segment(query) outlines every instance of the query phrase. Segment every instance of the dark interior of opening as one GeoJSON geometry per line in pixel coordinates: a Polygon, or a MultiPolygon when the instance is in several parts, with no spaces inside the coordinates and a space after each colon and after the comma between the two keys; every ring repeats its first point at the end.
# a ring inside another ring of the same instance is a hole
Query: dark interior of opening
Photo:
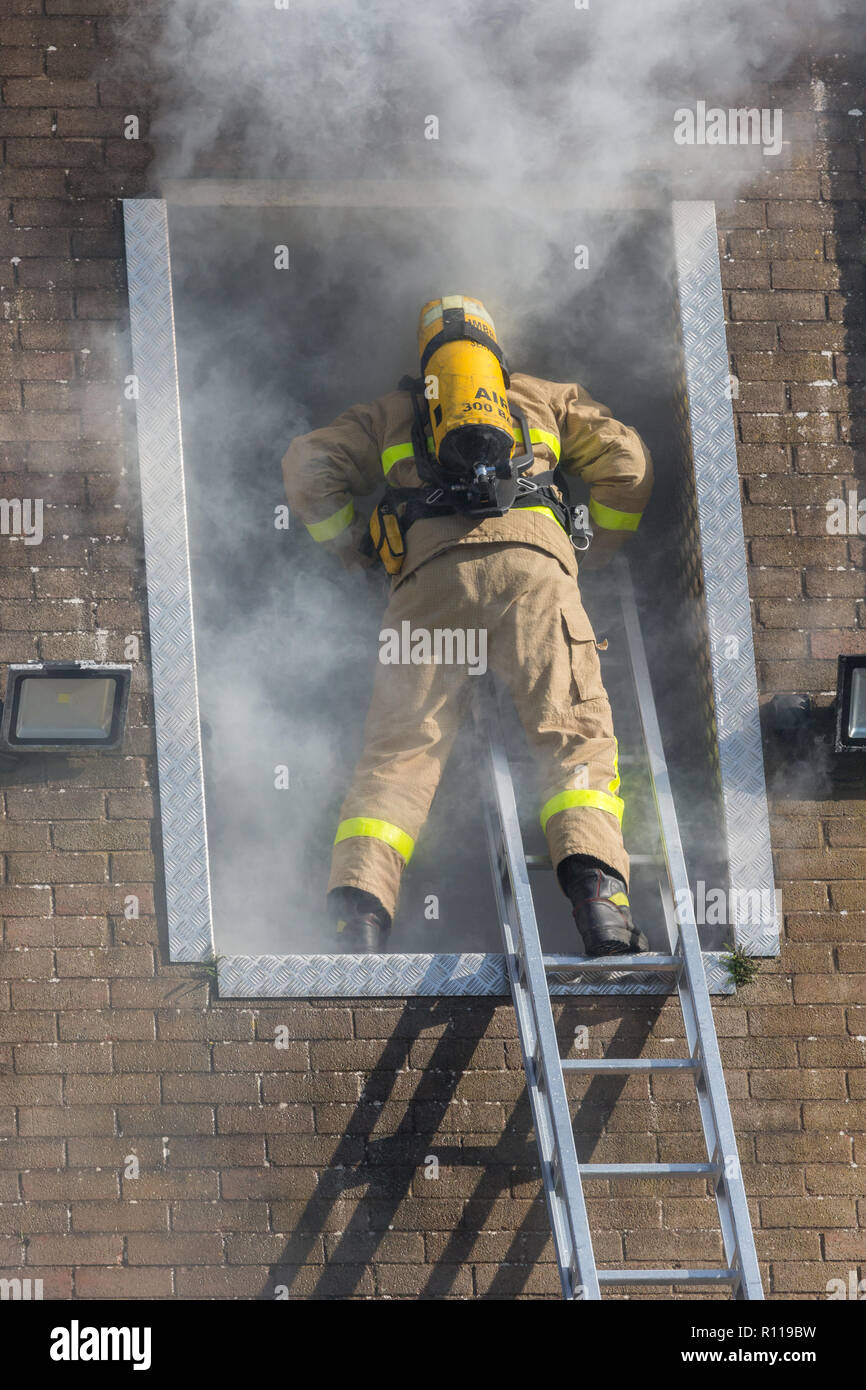
{"type": "MultiPolygon", "coordinates": [[[[683,618],[675,592],[675,479],[683,461],[673,419],[680,351],[676,335],[669,212],[607,215],[444,209],[172,208],[169,215],[213,907],[217,952],[225,954],[338,952],[342,948],[322,908],[329,856],[342,796],[360,747],[387,588],[381,580],[347,573],[291,518],[288,531],[275,525],[275,509],[285,503],[279,463],[292,435],[325,424],[348,405],[384,394],[417,365],[415,330],[420,304],[443,293],[471,293],[490,308],[513,368],[558,381],[578,381],[644,436],[656,462],[656,488],[643,524],[629,547],[692,882],[725,883],[718,799],[705,755],[706,738],[693,659],[680,637],[683,618]],[[577,243],[589,247],[589,269],[574,266],[577,243]]],[[[477,750],[468,727],[460,735],[409,869],[389,951],[497,951],[501,945],[487,863],[477,750]]],[[[652,850],[655,833],[651,794],[637,762],[640,739],[609,574],[581,577],[582,596],[598,633],[610,640],[603,664],[620,744],[627,847],[637,856],[652,850]]],[[[532,877],[544,945],[553,951],[577,947],[569,906],[548,871],[532,877]]],[[[516,722],[512,726],[515,776],[528,853],[544,853],[529,755],[516,722]]],[[[637,863],[632,874],[632,907],[656,949],[666,946],[658,893],[659,865],[637,863]]],[[[726,930],[707,928],[701,937],[709,950],[720,945],[726,930]]]]}

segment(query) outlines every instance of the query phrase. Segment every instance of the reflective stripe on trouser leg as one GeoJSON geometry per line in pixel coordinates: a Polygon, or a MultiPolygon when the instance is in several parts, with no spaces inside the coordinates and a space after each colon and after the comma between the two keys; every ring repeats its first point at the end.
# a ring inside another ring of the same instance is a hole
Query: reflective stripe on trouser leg
{"type": "Polygon", "coordinates": [[[407,865],[414,849],[415,841],[409,834],[398,827],[385,821],[374,818],[356,817],[341,821],[337,829],[334,844],[338,844],[345,840],[356,837],[367,836],[380,840],[389,845],[403,858],[407,865]]]}
{"type": "Polygon", "coordinates": [[[380,901],[390,916],[394,916],[403,870],[410,860],[415,844],[414,838],[393,823],[379,818],[364,816],[344,818],[338,825],[333,847],[328,891],[338,887],[356,887],[370,893],[380,901]]]}
{"type": "Polygon", "coordinates": [[[568,789],[549,799],[542,808],[540,815],[542,829],[546,830],[548,822],[553,815],[565,810],[580,807],[591,807],[608,813],[616,817],[619,824],[622,823],[624,804],[621,798],[606,792],[587,789],[568,789]]]}
{"type": "Polygon", "coordinates": [[[581,788],[565,790],[548,799],[543,805],[541,819],[554,868],[571,855],[584,855],[602,862],[629,887],[629,860],[623,841],[621,827],[624,804],[619,797],[604,791],[581,788]]]}

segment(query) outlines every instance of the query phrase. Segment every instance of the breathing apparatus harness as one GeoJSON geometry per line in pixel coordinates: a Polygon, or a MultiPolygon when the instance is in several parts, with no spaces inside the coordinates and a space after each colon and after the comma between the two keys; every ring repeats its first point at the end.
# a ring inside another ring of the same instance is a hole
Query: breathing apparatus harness
{"type": "Polygon", "coordinates": [[[503,515],[513,508],[548,508],[579,551],[587,550],[593,534],[587,524],[581,525],[555,481],[555,469],[530,477],[526,476],[535,461],[525,412],[505,398],[510,379],[507,363],[495,337],[492,321],[479,303],[456,296],[426,305],[421,316],[421,376],[401,378],[397,389],[410,392],[413,407],[412,446],[415,465],[422,487],[397,487],[386,482],[386,494],[371,516],[365,550],[378,555],[389,574],[399,573],[405,557],[405,536],[417,520],[457,514],[479,519],[503,515]],[[436,373],[441,393],[434,404],[425,396],[426,371],[435,355],[440,354],[441,371],[436,373]],[[483,359],[476,353],[466,362],[466,343],[487,349],[483,359]],[[520,428],[524,450],[517,454],[513,419],[520,428]],[[442,320],[440,330],[427,337],[424,330],[430,321],[442,320]],[[494,418],[480,420],[476,411],[494,418]],[[442,392],[443,379],[452,389],[442,392]]]}

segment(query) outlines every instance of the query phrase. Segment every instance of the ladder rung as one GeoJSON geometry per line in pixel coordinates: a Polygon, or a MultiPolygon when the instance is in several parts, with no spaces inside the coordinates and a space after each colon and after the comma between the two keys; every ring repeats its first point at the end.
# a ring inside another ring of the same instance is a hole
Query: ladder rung
{"type": "Polygon", "coordinates": [[[620,1059],[605,1058],[593,1060],[562,1059],[563,1070],[578,1072],[598,1072],[619,1073],[669,1071],[685,1071],[694,1072],[700,1069],[700,1063],[692,1059],[671,1059],[629,1058],[620,1059]]]}
{"type": "Polygon", "coordinates": [[[552,862],[549,855],[540,854],[536,855],[531,854],[526,856],[526,865],[529,870],[540,870],[552,868],[552,862]]]}
{"type": "MultiPolygon", "coordinates": [[[[528,854],[525,861],[527,867],[530,871],[547,870],[552,870],[552,862],[549,855],[539,854],[528,854]]],[[[629,855],[630,865],[656,865],[664,863],[664,857],[660,854],[633,853],[629,855]]]]}
{"type": "Polygon", "coordinates": [[[590,1163],[579,1165],[581,1175],[590,1178],[608,1178],[631,1177],[637,1178],[654,1177],[692,1177],[696,1176],[713,1177],[720,1171],[720,1166],[712,1163],[652,1163],[640,1164],[590,1163]]]}
{"type": "Polygon", "coordinates": [[[738,1271],[726,1268],[705,1268],[703,1269],[654,1269],[632,1270],[598,1270],[598,1281],[603,1284],[650,1284],[711,1282],[716,1283],[734,1283],[740,1278],[738,1271]]]}
{"type": "Polygon", "coordinates": [[[643,955],[591,957],[560,955],[543,955],[543,961],[546,972],[570,971],[583,973],[587,972],[632,971],[643,972],[652,971],[675,972],[680,969],[682,959],[678,956],[647,953],[643,955]]]}

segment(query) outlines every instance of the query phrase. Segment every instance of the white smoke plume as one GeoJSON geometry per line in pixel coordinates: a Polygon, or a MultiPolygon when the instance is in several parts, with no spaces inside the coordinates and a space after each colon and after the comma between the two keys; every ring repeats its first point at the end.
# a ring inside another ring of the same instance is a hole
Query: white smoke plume
{"type": "Polygon", "coordinates": [[[702,99],[723,107],[781,105],[768,91],[818,41],[823,52],[855,35],[855,8],[841,0],[733,0],[722,6],[711,0],[585,0],[485,0],[472,4],[388,0],[231,0],[217,7],[203,0],[174,0],[160,12],[131,19],[126,31],[128,61],[157,80],[158,107],[152,129],[161,172],[174,177],[201,175],[224,162],[226,141],[236,176],[281,178],[393,175],[405,167],[416,175],[472,176],[519,195],[521,181],[550,178],[605,192],[607,198],[628,194],[643,169],[675,167],[672,112],[702,99]],[[426,121],[438,119],[438,138],[430,139],[426,121]]]}
{"type": "MultiPolygon", "coordinates": [[[[647,232],[645,207],[662,211],[672,195],[729,201],[754,178],[783,171],[814,129],[814,112],[786,102],[786,82],[803,82],[807,51],[852,42],[851,7],[838,0],[642,0],[484,0],[466,5],[455,0],[171,0],[157,11],[144,8],[122,24],[126,71],[154,81],[152,188],[185,202],[184,180],[210,179],[259,181],[258,196],[277,205],[300,195],[310,208],[273,207],[268,214],[202,208],[172,215],[185,442],[188,451],[202,709],[210,727],[207,758],[219,951],[326,948],[317,909],[339,795],[357,751],[382,599],[313,558],[300,528],[275,538],[270,513],[281,498],[279,460],[293,434],[320,425],[354,401],[389,391],[403,372],[416,370],[414,328],[420,303],[441,293],[477,293],[490,306],[513,365],[561,380],[579,379],[664,449],[666,400],[650,403],[670,372],[674,348],[651,310],[668,269],[663,239],[647,232]],[[746,106],[781,112],[781,153],[769,155],[761,145],[677,144],[676,113],[703,104],[725,110],[746,106]],[[345,180],[373,207],[353,213],[351,190],[331,214],[317,210],[345,180]],[[273,267],[274,244],[290,243],[293,269],[281,279],[273,267]],[[574,240],[589,245],[590,274],[574,277],[574,240]],[[273,767],[287,761],[290,791],[273,790],[273,767]],[[479,208],[455,212],[454,186],[479,208]],[[622,290],[623,264],[632,266],[635,283],[622,290]],[[631,237],[644,247],[640,256],[622,250],[631,237]],[[616,264],[619,284],[605,279],[605,264],[616,264]]],[[[440,921],[413,915],[393,949],[496,949],[496,939],[461,907],[486,849],[459,785],[447,805],[474,845],[456,879],[440,861],[420,870],[419,888],[443,897],[440,921]]]]}

